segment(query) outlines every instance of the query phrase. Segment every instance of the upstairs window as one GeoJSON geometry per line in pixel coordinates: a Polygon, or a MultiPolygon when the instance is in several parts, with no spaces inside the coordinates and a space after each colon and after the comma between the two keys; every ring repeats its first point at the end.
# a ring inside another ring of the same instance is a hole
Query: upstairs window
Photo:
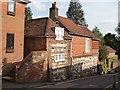
{"type": "Polygon", "coordinates": [[[55,26],[55,30],[56,40],[63,40],[64,32],[64,28],[56,27],[55,26]]]}
{"type": "Polygon", "coordinates": [[[8,0],[8,14],[11,15],[15,15],[15,1],[13,0],[8,0]]]}
{"type": "Polygon", "coordinates": [[[90,38],[86,38],[86,53],[90,52],[90,38]]]}
{"type": "Polygon", "coordinates": [[[6,51],[9,52],[14,52],[14,34],[12,33],[7,33],[7,37],[5,38],[7,38],[6,43],[6,51]]]}

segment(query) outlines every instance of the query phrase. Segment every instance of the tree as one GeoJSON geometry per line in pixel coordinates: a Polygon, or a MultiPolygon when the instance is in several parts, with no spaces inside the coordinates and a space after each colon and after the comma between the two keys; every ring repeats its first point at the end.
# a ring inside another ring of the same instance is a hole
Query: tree
{"type": "Polygon", "coordinates": [[[120,38],[120,23],[119,21],[118,26],[115,30],[118,34],[118,38],[120,38]]]}
{"type": "Polygon", "coordinates": [[[88,26],[85,21],[84,15],[84,11],[82,10],[82,6],[79,2],[79,0],[71,0],[69,6],[68,11],[66,13],[67,17],[74,21],[76,23],[81,25],[88,26]]]}
{"type": "Polygon", "coordinates": [[[98,39],[99,37],[100,43],[101,46],[105,45],[105,43],[104,38],[102,34],[98,28],[98,27],[95,26],[92,31],[92,33],[94,33],[95,34],[98,39]]]}
{"type": "Polygon", "coordinates": [[[116,53],[118,56],[119,61],[120,59],[120,38],[117,42],[118,48],[115,50],[117,51],[116,53]]]}
{"type": "Polygon", "coordinates": [[[92,31],[95,35],[100,41],[99,55],[99,60],[104,61],[105,61],[105,60],[107,57],[106,52],[107,54],[106,49],[104,38],[102,34],[98,28],[98,27],[95,26],[95,29],[94,27],[92,31]]]}
{"type": "Polygon", "coordinates": [[[118,43],[117,38],[115,34],[107,33],[104,37],[105,43],[106,45],[111,47],[112,48],[116,50],[118,47],[118,43]]]}
{"type": "Polygon", "coordinates": [[[118,37],[114,34],[108,33],[104,36],[105,44],[116,50],[116,55],[117,53],[119,60],[120,58],[120,41],[119,37],[120,39],[119,35],[118,37]]]}
{"type": "Polygon", "coordinates": [[[117,50],[117,54],[119,59],[120,59],[120,23],[119,21],[118,26],[115,30],[118,34],[117,41],[118,46],[116,50],[117,50]]]}
{"type": "Polygon", "coordinates": [[[25,7],[25,21],[27,21],[33,18],[32,17],[33,14],[30,7],[25,7]]]}

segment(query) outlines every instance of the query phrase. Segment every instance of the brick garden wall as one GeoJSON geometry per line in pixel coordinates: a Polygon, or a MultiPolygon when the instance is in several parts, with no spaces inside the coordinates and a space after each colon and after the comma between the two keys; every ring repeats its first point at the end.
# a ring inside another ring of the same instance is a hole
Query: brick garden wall
{"type": "Polygon", "coordinates": [[[29,57],[26,61],[27,62],[24,62],[20,68],[16,69],[15,81],[18,82],[23,82],[21,83],[26,82],[43,82],[48,80],[48,75],[47,77],[48,73],[48,70],[47,65],[48,67],[47,58],[46,59],[47,54],[46,51],[34,51],[32,55],[32,56],[29,57]]]}

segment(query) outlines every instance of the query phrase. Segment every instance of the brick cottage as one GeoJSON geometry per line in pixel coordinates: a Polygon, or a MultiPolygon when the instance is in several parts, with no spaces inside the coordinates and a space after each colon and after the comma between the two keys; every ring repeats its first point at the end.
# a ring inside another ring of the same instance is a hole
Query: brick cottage
{"type": "Polygon", "coordinates": [[[2,7],[2,12],[0,12],[0,13],[2,17],[2,39],[1,37],[2,41],[2,52],[1,50],[2,54],[2,76],[6,76],[13,68],[14,65],[12,65],[16,62],[18,62],[22,60],[23,58],[24,52],[24,48],[23,50],[24,46],[24,13],[25,5],[29,3],[29,1],[27,0],[19,0],[19,2],[15,2],[14,0],[3,0],[5,1],[1,1],[0,3],[1,9],[2,7]]]}
{"type": "Polygon", "coordinates": [[[17,66],[18,68],[17,73],[16,80],[20,82],[27,81],[25,82],[47,81],[51,81],[51,82],[77,78],[90,75],[93,75],[97,73],[97,67],[99,52],[99,41],[95,36],[88,28],[81,25],[79,25],[75,23],[71,20],[67,18],[59,16],[58,15],[58,8],[56,7],[56,3],[55,1],[50,9],[50,15],[49,17],[33,19],[26,22],[25,31],[25,59],[17,66]]]}
{"type": "MultiPolygon", "coordinates": [[[[56,7],[56,3],[55,1],[50,9],[50,13],[49,17],[40,18],[34,19],[27,21],[25,25],[24,37],[24,57],[22,61],[22,58],[18,59],[14,58],[14,59],[19,61],[21,62],[16,63],[14,67],[15,68],[10,71],[13,71],[14,75],[14,80],[17,82],[35,82],[52,81],[50,82],[60,81],[68,79],[72,79],[96,74],[97,72],[97,67],[99,52],[99,41],[95,36],[88,28],[81,25],[79,25],[75,23],[71,20],[67,18],[59,16],[58,15],[58,8],[56,7]]],[[[22,53],[17,54],[17,56],[23,55],[22,54],[22,53]]],[[[18,49],[23,49],[23,45],[23,44],[19,44],[22,45],[22,47],[18,49]]],[[[20,39],[15,39],[18,40],[20,39]]]]}

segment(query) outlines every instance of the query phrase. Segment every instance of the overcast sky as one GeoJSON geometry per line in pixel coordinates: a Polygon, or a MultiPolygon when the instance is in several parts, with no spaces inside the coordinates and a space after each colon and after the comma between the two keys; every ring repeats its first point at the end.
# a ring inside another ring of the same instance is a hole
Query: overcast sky
{"type": "MultiPolygon", "coordinates": [[[[98,27],[103,35],[107,34],[108,32],[116,34],[115,29],[117,27],[118,21],[118,1],[120,0],[106,0],[102,1],[98,0],[79,0],[85,13],[85,17],[86,21],[89,26],[88,28],[91,30],[96,26],[98,27]]],[[[33,18],[35,18],[48,17],[49,15],[49,9],[51,6],[51,4],[55,1],[53,0],[31,0],[31,3],[27,6],[30,6],[33,13],[33,18]]],[[[70,0],[56,0],[57,2],[57,6],[59,9],[59,15],[62,16],[66,17],[66,13],[68,9],[70,0]]]]}

